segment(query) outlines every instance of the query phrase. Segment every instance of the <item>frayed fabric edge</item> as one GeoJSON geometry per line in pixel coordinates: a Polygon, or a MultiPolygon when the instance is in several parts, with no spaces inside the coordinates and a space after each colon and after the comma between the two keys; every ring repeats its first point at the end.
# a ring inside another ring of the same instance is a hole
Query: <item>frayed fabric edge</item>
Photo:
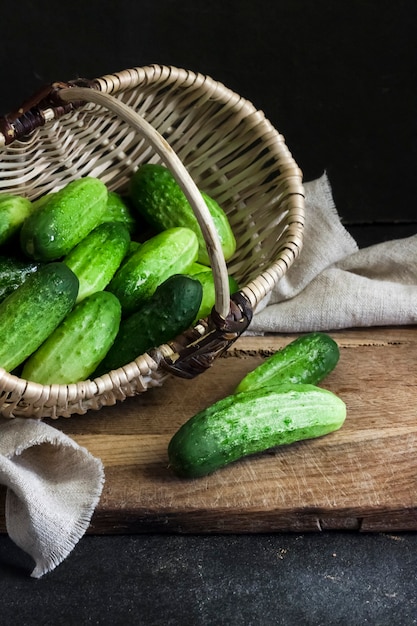
{"type": "Polygon", "coordinates": [[[88,494],[86,498],[86,503],[82,508],[78,519],[58,550],[52,549],[50,553],[43,558],[35,560],[36,565],[31,573],[31,577],[39,579],[46,574],[51,572],[66,559],[84,535],[90,524],[92,516],[99,501],[104,487],[105,479],[104,467],[100,459],[90,456],[96,465],[97,475],[97,487],[88,494]]]}

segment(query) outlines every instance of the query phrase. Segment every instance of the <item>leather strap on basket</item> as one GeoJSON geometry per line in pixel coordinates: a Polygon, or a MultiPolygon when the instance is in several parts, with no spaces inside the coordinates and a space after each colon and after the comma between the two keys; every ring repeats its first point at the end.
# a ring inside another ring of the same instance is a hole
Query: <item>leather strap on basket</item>
{"type": "Polygon", "coordinates": [[[28,135],[37,128],[43,126],[49,120],[48,111],[52,112],[51,117],[57,119],[77,108],[78,108],[86,103],[80,101],[72,102],[64,102],[60,99],[59,93],[62,88],[81,87],[98,88],[94,81],[86,79],[79,79],[68,82],[55,82],[49,85],[43,87],[17,109],[0,118],[0,132],[4,138],[4,144],[8,145],[28,135]]]}
{"type": "Polygon", "coordinates": [[[247,328],[252,320],[253,312],[249,301],[241,291],[231,295],[229,315],[225,318],[221,317],[214,308],[207,321],[202,321],[205,332],[203,336],[196,328],[186,332],[167,344],[175,354],[163,358],[160,363],[161,368],[179,377],[190,379],[202,373],[212,366],[213,362],[231,346],[247,328]]]}

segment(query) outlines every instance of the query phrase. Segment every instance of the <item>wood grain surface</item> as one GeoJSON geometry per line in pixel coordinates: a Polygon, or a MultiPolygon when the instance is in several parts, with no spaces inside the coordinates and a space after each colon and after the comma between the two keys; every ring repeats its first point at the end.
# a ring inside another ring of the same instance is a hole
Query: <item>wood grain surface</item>
{"type": "MultiPolygon", "coordinates": [[[[237,462],[205,478],[186,480],[175,477],[167,465],[167,444],[181,424],[199,410],[231,393],[241,378],[271,353],[287,344],[294,336],[242,337],[209,371],[193,381],[170,378],[163,386],[97,412],[47,422],[69,435],[104,462],[106,480],[101,500],[93,517],[89,532],[99,534],[161,532],[197,533],[231,533],[289,531],[318,531],[326,529],[347,529],[365,531],[390,531],[417,530],[417,336],[415,327],[348,330],[329,333],[340,345],[341,355],[337,368],[320,384],[339,395],[347,404],[347,418],[341,430],[324,437],[276,448],[237,462]]],[[[4,533],[4,522],[2,518],[0,528],[4,533]]]]}

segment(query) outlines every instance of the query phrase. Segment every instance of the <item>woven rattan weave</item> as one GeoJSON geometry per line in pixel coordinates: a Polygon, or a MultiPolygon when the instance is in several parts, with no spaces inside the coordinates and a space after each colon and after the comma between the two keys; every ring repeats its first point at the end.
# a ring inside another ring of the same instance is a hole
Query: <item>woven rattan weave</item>
{"type": "Polygon", "coordinates": [[[301,251],[303,239],[304,209],[302,175],[280,134],[251,103],[212,78],[178,68],[154,65],[126,70],[94,80],[54,84],[44,90],[15,113],[0,120],[0,193],[16,193],[34,199],[82,176],[97,176],[112,190],[125,192],[132,174],[142,162],[162,162],[172,170],[193,206],[207,242],[216,282],[216,303],[213,314],[171,344],[160,346],[123,367],[99,378],[75,384],[42,386],[19,378],[0,369],[0,413],[7,417],[59,417],[101,408],[161,384],[166,376],[174,374],[190,377],[204,370],[248,325],[252,312],[286,272],[301,251]],[[210,219],[198,188],[215,198],[227,213],[237,241],[236,253],[226,266],[210,219]],[[243,289],[230,300],[226,273],[236,277],[243,289]]]}

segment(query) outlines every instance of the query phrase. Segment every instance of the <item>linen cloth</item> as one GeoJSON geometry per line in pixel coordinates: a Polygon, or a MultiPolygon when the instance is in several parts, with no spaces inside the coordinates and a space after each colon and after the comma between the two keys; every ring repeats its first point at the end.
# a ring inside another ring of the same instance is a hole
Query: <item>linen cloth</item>
{"type": "Polygon", "coordinates": [[[57,429],[39,420],[23,418],[6,419],[0,425],[0,484],[7,486],[5,511],[6,529],[11,539],[34,559],[35,563],[31,576],[37,578],[52,570],[65,559],[88,528],[92,514],[100,498],[104,480],[104,471],[101,461],[92,456],[87,450],[57,429]]]}
{"type": "MultiPolygon", "coordinates": [[[[322,331],[359,326],[416,324],[417,320],[417,235],[360,249],[343,226],[334,204],[328,178],[324,175],[318,179],[305,185],[306,197],[306,219],[304,245],[301,255],[269,295],[257,307],[249,333],[322,331]]],[[[0,484],[6,486],[6,527],[11,539],[34,559],[36,565],[31,576],[39,577],[52,570],[67,557],[88,528],[93,513],[99,501],[104,481],[104,470],[102,462],[57,429],[41,421],[23,418],[0,421],[0,484]]]]}
{"type": "Polygon", "coordinates": [[[303,248],[299,257],[267,297],[257,307],[250,329],[251,333],[329,331],[343,328],[390,325],[417,324],[417,234],[407,238],[388,241],[359,249],[355,241],[343,226],[334,204],[330,184],[325,174],[320,178],[305,185],[306,199],[306,216],[303,248]]]}

